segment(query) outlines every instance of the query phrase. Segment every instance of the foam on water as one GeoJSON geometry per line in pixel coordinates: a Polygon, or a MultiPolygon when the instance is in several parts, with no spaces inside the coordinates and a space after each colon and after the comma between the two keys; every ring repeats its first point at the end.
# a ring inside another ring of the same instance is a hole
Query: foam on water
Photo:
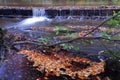
{"type": "Polygon", "coordinates": [[[34,24],[38,22],[49,21],[50,21],[52,20],[44,16],[39,16],[41,17],[36,17],[28,18],[24,20],[21,22],[19,22],[23,25],[27,25],[34,24]]]}
{"type": "Polygon", "coordinates": [[[33,15],[33,17],[32,18],[28,18],[24,20],[21,22],[20,23],[24,25],[28,25],[37,23],[37,22],[50,21],[52,20],[48,18],[47,17],[45,11],[45,9],[38,9],[34,8],[32,9],[33,15]]]}
{"type": "Polygon", "coordinates": [[[34,25],[37,23],[43,24],[41,23],[46,22],[50,22],[53,20],[51,19],[50,19],[46,16],[45,9],[39,9],[33,8],[32,11],[33,15],[32,18],[28,18],[23,20],[22,21],[15,24],[11,26],[7,26],[7,29],[13,28],[17,29],[24,30],[27,28],[29,28],[29,26],[34,25]]]}

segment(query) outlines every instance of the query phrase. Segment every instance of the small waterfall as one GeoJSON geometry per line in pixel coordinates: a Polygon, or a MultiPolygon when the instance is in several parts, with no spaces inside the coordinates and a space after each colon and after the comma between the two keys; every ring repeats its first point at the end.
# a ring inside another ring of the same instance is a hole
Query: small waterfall
{"type": "Polygon", "coordinates": [[[37,17],[44,16],[46,15],[45,10],[46,9],[38,9],[34,8],[32,9],[33,15],[33,17],[37,17]]]}
{"type": "Polygon", "coordinates": [[[79,20],[82,21],[84,18],[84,11],[82,11],[80,12],[80,16],[79,20]]]}
{"type": "Polygon", "coordinates": [[[99,10],[99,14],[98,12],[99,16],[98,14],[98,20],[100,20],[102,15],[101,10],[100,8],[99,10]]]}
{"type": "Polygon", "coordinates": [[[36,31],[32,31],[31,28],[31,27],[35,27],[36,25],[41,26],[45,26],[49,24],[52,20],[48,18],[47,18],[46,14],[45,9],[35,9],[35,8],[31,10],[33,10],[32,13],[33,11],[33,16],[30,18],[25,19],[20,22],[16,23],[11,26],[5,27],[8,29],[14,29],[19,30],[24,32],[22,33],[27,33],[28,35],[29,36],[35,38],[36,38],[36,34],[37,35],[36,33],[35,35],[36,31]]]}
{"type": "Polygon", "coordinates": [[[61,8],[57,13],[56,17],[55,15],[55,20],[58,21],[62,21],[63,19],[61,8]]]}
{"type": "Polygon", "coordinates": [[[32,25],[37,22],[50,21],[52,21],[48,18],[47,17],[45,11],[45,9],[41,9],[33,8],[32,11],[33,13],[33,17],[31,18],[26,19],[21,22],[21,24],[26,25],[31,25],[32,23],[32,25]]]}
{"type": "Polygon", "coordinates": [[[110,10],[107,10],[106,15],[107,20],[110,16],[110,10]]]}
{"type": "Polygon", "coordinates": [[[73,17],[73,10],[71,8],[68,13],[64,10],[59,9],[57,12],[54,20],[57,21],[62,21],[75,19],[73,17]]]}
{"type": "Polygon", "coordinates": [[[93,9],[92,13],[91,20],[95,20],[95,21],[100,19],[100,16],[98,15],[101,15],[100,10],[93,9]]]}
{"type": "Polygon", "coordinates": [[[69,20],[74,18],[71,16],[73,15],[73,11],[74,10],[70,9],[70,13],[67,19],[69,20]]]}

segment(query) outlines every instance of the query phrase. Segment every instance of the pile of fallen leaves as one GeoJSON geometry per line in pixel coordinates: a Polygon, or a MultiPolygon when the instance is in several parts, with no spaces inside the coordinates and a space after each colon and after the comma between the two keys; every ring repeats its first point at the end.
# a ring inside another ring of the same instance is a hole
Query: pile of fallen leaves
{"type": "Polygon", "coordinates": [[[76,78],[83,79],[88,79],[90,75],[91,76],[94,76],[104,72],[104,64],[105,66],[104,62],[93,62],[86,58],[72,57],[67,56],[63,55],[60,55],[53,52],[52,54],[45,54],[32,51],[26,50],[22,50],[21,49],[20,54],[24,54],[27,58],[29,61],[34,63],[33,66],[36,67],[37,70],[41,72],[44,71],[46,71],[44,72],[48,75],[45,77],[47,77],[52,74],[52,75],[56,76],[60,76],[61,74],[63,75],[67,75],[74,79],[75,79],[76,75],[78,77],[76,78]]]}

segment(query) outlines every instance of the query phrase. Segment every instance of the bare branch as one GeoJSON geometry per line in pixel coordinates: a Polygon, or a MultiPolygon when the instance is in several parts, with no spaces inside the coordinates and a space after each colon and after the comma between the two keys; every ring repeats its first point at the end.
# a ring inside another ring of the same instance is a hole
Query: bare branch
{"type": "MultiPolygon", "coordinates": [[[[111,19],[112,19],[118,16],[120,13],[117,14],[107,19],[97,26],[95,26],[97,27],[93,29],[86,34],[82,36],[84,37],[79,37],[69,40],[56,43],[54,44],[57,45],[58,44],[71,42],[82,38],[85,37],[93,32],[103,25],[108,21],[111,19]]],[[[97,37],[97,39],[98,39],[98,38],[97,37]]]]}
{"type": "MultiPolygon", "coordinates": [[[[120,42],[120,40],[114,40],[103,37],[80,37],[76,39],[80,40],[87,39],[92,40],[99,39],[103,39],[115,42],[120,42]]],[[[19,42],[15,42],[11,45],[24,44],[32,44],[37,45],[39,44],[39,40],[38,42],[36,41],[37,42],[27,41],[17,41],[19,42]]],[[[48,45],[44,44],[39,45],[40,46],[44,46],[49,47],[59,45],[59,44],[71,42],[71,40],[65,40],[67,41],[63,41],[55,43],[49,45],[48,43],[48,45]]]]}
{"type": "Polygon", "coordinates": [[[39,42],[27,41],[17,41],[19,42],[15,42],[11,45],[23,44],[31,44],[38,45],[39,42]]]}
{"type": "MultiPolygon", "coordinates": [[[[111,17],[104,21],[93,29],[86,34],[81,37],[79,37],[72,39],[64,41],[59,42],[52,44],[48,45],[44,44],[39,45],[41,46],[45,46],[49,47],[58,45],[64,43],[69,43],[79,39],[104,39],[116,42],[116,41],[120,41],[120,40],[112,40],[107,38],[101,37],[85,37],[90,34],[96,30],[103,25],[108,21],[111,19],[112,19],[118,16],[120,13],[119,13],[116,15],[111,17]]],[[[38,45],[39,42],[25,41],[21,41],[13,43],[13,45],[22,44],[33,44],[38,45]]]]}

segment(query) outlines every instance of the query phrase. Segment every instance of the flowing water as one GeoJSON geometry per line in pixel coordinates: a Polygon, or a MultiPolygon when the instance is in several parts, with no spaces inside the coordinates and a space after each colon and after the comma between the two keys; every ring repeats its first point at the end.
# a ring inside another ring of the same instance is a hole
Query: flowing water
{"type": "MultiPolygon", "coordinates": [[[[4,28],[8,29],[15,28],[13,29],[27,30],[32,27],[35,26],[40,26],[38,27],[43,26],[51,26],[51,25],[51,24],[55,22],[62,24],[67,21],[68,22],[77,22],[79,23],[81,21],[90,21],[90,22],[94,21],[103,20],[109,18],[111,15],[110,16],[108,11],[105,16],[101,16],[102,14],[99,10],[99,14],[97,15],[88,16],[89,13],[88,13],[84,11],[80,12],[80,15],[76,17],[73,16],[73,11],[71,8],[69,11],[69,15],[67,15],[61,11],[61,9],[59,10],[55,17],[56,18],[48,18],[47,13],[46,15],[45,9],[39,9],[33,8],[32,10],[33,16],[30,18],[24,19],[19,22],[16,23],[11,25],[5,26],[4,28]]],[[[52,25],[52,26],[57,26],[56,25],[52,25]]],[[[65,24],[64,26],[66,26],[65,24]]]]}
{"type": "Polygon", "coordinates": [[[30,18],[25,19],[11,26],[6,26],[7,29],[13,28],[20,29],[22,30],[27,28],[31,26],[37,25],[37,23],[41,24],[43,26],[42,24],[46,24],[46,23],[51,21],[51,19],[47,18],[45,11],[45,9],[33,9],[32,13],[33,11],[33,16],[30,18]]]}
{"type": "MultiPolygon", "coordinates": [[[[101,13],[98,15],[100,16],[95,19],[92,19],[91,16],[88,20],[88,18],[86,19],[85,17],[87,16],[85,16],[87,13],[85,15],[84,11],[80,14],[81,15],[77,17],[79,18],[74,18],[72,14],[72,9],[70,9],[70,14],[68,15],[63,14],[61,11],[62,10],[59,10],[60,14],[57,14],[55,18],[48,18],[46,13],[44,9],[39,9],[33,8],[33,17],[25,19],[23,19],[15,20],[18,22],[14,23],[14,22],[8,25],[3,26],[4,29],[8,29],[9,32],[14,34],[15,33],[19,33],[28,37],[31,39],[39,39],[42,35],[42,37],[49,36],[55,36],[55,34],[54,33],[50,33],[46,31],[39,30],[40,27],[52,27],[59,26],[57,27],[77,26],[84,26],[88,25],[91,26],[95,26],[101,23],[101,21],[104,21],[100,19],[101,13]],[[31,30],[34,28],[39,29],[37,30],[31,30]]],[[[100,50],[104,49],[102,47],[101,49],[98,45],[98,49],[94,46],[91,46],[87,49],[92,49],[94,50],[90,50],[92,51],[97,51],[93,49],[95,49],[100,50]]],[[[107,13],[106,17],[108,18],[109,16],[108,14],[110,13],[107,13]]],[[[90,52],[92,53],[94,52],[90,52]]]]}
{"type": "MultiPolygon", "coordinates": [[[[56,27],[54,26],[62,27],[69,26],[92,25],[99,25],[97,24],[101,23],[101,13],[99,10],[99,17],[93,16],[89,18],[86,18],[85,12],[83,10],[81,13],[77,18],[74,18],[72,13],[72,9],[70,9],[69,15],[66,15],[59,10],[60,14],[57,14],[55,18],[48,18],[48,17],[44,9],[39,9],[33,8],[33,16],[30,18],[25,19],[21,18],[9,19],[11,18],[1,18],[0,23],[3,29],[7,29],[11,34],[19,33],[28,37],[31,39],[38,39],[42,36],[54,36],[51,33],[39,30],[32,30],[29,28],[34,27],[56,27]],[[95,19],[91,19],[94,17],[95,17],[95,19]]],[[[95,4],[99,5],[103,4],[101,5],[108,4],[106,5],[114,4],[116,4],[115,3],[107,1],[99,0],[72,0],[71,2],[68,0],[63,0],[63,3],[62,0],[27,0],[0,0],[0,4],[3,5],[9,5],[26,6],[44,6],[42,5],[46,6],[51,5],[49,6],[64,5],[91,5],[95,4]]],[[[5,63],[2,63],[0,69],[0,79],[5,80],[17,80],[15,79],[21,80],[22,76],[23,73],[24,75],[24,70],[23,72],[25,62],[23,61],[22,60],[23,57],[21,56],[10,58],[9,62],[5,63]],[[23,67],[19,67],[22,65],[23,65],[23,67]],[[12,71],[15,70],[14,72],[12,71]],[[13,65],[15,66],[12,66],[13,65]],[[14,69],[15,68],[17,69],[14,69]],[[4,78],[5,77],[7,78],[4,78]]],[[[90,53],[88,54],[93,53],[91,54],[95,53],[95,54],[102,50],[104,50],[103,46],[99,45],[81,46],[78,45],[81,51],[81,52],[90,53]]],[[[5,54],[4,52],[0,54],[1,58],[4,58],[4,54],[5,54]]],[[[109,10],[108,13],[106,13],[105,19],[109,17],[109,10]]]]}

